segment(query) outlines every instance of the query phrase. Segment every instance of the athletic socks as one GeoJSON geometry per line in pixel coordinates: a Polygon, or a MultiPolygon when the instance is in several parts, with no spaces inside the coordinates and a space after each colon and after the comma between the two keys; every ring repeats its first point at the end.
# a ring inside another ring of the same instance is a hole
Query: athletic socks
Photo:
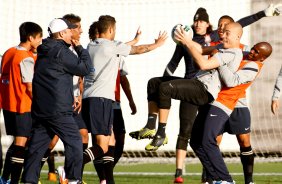
{"type": "Polygon", "coordinates": [[[176,178],[180,176],[182,176],[182,169],[178,169],[177,167],[175,174],[175,178],[176,178]]]}
{"type": "Polygon", "coordinates": [[[50,153],[47,159],[48,167],[49,169],[49,173],[56,173],[55,165],[55,161],[54,152],[51,152],[51,149],[49,149],[46,151],[50,150],[50,153]]]}
{"type": "Polygon", "coordinates": [[[151,130],[156,128],[156,124],[157,114],[148,114],[148,118],[147,123],[144,128],[147,128],[151,130]]]}
{"type": "Polygon", "coordinates": [[[166,128],[166,123],[159,122],[158,127],[158,129],[156,135],[160,135],[161,137],[165,137],[166,136],[165,132],[166,128]]]}
{"type": "Polygon", "coordinates": [[[114,158],[115,146],[109,146],[108,151],[104,156],[103,158],[104,170],[106,178],[107,184],[109,183],[112,184],[116,183],[114,181],[113,173],[114,163],[114,158]]]}
{"type": "Polygon", "coordinates": [[[13,152],[14,148],[14,143],[12,143],[8,149],[6,153],[5,161],[2,175],[1,177],[7,181],[9,179],[11,172],[11,156],[13,152]]]}
{"type": "Polygon", "coordinates": [[[94,162],[95,169],[100,180],[100,181],[105,180],[108,182],[106,183],[114,183],[113,173],[114,163],[114,158],[115,146],[109,146],[107,154],[106,152],[103,157],[98,159],[95,159],[94,162]]]}
{"type": "Polygon", "coordinates": [[[106,178],[105,174],[104,169],[103,157],[102,157],[98,159],[96,159],[93,161],[95,169],[100,181],[105,180],[106,178]]]}
{"type": "Polygon", "coordinates": [[[14,145],[14,150],[11,156],[11,167],[13,168],[13,172],[11,172],[11,183],[19,183],[20,178],[24,161],[25,151],[25,147],[14,145]]]}
{"type": "Polygon", "coordinates": [[[241,162],[243,166],[244,175],[245,181],[245,183],[248,183],[253,182],[253,172],[254,160],[254,156],[251,145],[250,147],[241,147],[240,150],[241,153],[240,154],[241,162]]]}
{"type": "Polygon", "coordinates": [[[99,158],[103,156],[104,154],[103,150],[99,145],[95,144],[93,144],[93,146],[84,150],[83,155],[83,165],[89,162],[94,160],[95,158],[99,158]]]}
{"type": "MultiPolygon", "coordinates": [[[[114,168],[115,166],[121,157],[123,153],[124,147],[124,140],[116,140],[115,148],[114,157],[114,168]]],[[[119,136],[118,139],[124,139],[124,138],[123,136],[119,136]]]]}
{"type": "Polygon", "coordinates": [[[41,168],[42,168],[49,156],[51,152],[51,149],[48,148],[43,157],[41,161],[41,168]]]}
{"type": "MultiPolygon", "coordinates": [[[[83,153],[88,147],[88,143],[83,143],[83,153]]],[[[81,173],[82,175],[81,176],[83,177],[83,173],[85,164],[82,165],[81,173]]]]}

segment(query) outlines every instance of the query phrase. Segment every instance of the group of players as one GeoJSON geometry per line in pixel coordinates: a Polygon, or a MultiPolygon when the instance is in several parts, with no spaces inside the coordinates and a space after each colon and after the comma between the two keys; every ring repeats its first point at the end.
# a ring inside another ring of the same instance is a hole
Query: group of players
{"type": "MultiPolygon", "coordinates": [[[[167,32],[160,32],[154,44],[134,45],[139,41],[141,33],[138,29],[133,40],[126,43],[115,41],[116,22],[114,17],[107,15],[100,16],[89,28],[90,42],[86,50],[82,47],[79,41],[82,31],[79,16],[68,14],[60,18],[52,20],[48,27],[49,37],[42,40],[42,29],[38,24],[31,22],[23,22],[19,28],[20,34],[20,44],[7,50],[3,56],[1,65],[0,106],[3,110],[7,135],[14,135],[14,140],[6,154],[4,168],[0,183],[19,183],[20,177],[23,183],[38,183],[40,178],[40,169],[49,156],[59,138],[63,141],[65,149],[65,166],[58,168],[61,183],[82,183],[83,165],[93,160],[101,183],[114,184],[113,169],[123,151],[125,129],[120,106],[120,84],[128,99],[133,115],[137,111],[130,90],[124,58],[129,55],[146,53],[162,46],[167,38],[167,32]],[[88,131],[92,136],[92,147],[88,148],[88,131]]],[[[255,44],[242,61],[242,52],[243,46],[239,43],[243,32],[241,28],[267,16],[280,15],[274,5],[270,5],[267,9],[245,18],[235,23],[231,17],[223,16],[219,19],[218,30],[213,31],[209,22],[209,16],[204,8],[199,8],[194,17],[193,29],[195,34],[193,38],[185,34],[183,29],[178,30],[175,35],[175,39],[182,43],[177,45],[173,56],[165,70],[164,76],[150,79],[147,87],[149,112],[147,125],[139,131],[131,132],[130,136],[137,139],[154,138],[146,147],[146,151],[155,151],[162,145],[166,144],[168,139],[165,133],[165,129],[172,98],[181,100],[180,111],[180,129],[176,149],[177,155],[175,183],[183,183],[182,169],[189,140],[191,146],[201,161],[206,172],[204,183],[233,183],[219,150],[220,137],[228,125],[228,132],[236,134],[240,145],[241,157],[245,178],[245,183],[253,183],[252,174],[254,157],[250,143],[250,114],[246,105],[245,94],[246,89],[256,77],[262,66],[262,62],[272,53],[271,45],[265,41],[255,44]],[[172,75],[183,55],[186,67],[185,78],[172,77],[172,75]],[[157,117],[159,118],[158,131],[155,130],[157,117]],[[210,55],[208,59],[201,54],[210,55]]]]}
{"type": "MultiPolygon", "coordinates": [[[[271,54],[272,50],[271,46],[266,42],[257,43],[243,59],[257,62],[241,62],[239,69],[235,65],[235,70],[227,64],[218,68],[219,76],[226,86],[219,89],[212,89],[222,84],[210,84],[217,80],[218,74],[213,75],[213,71],[209,71],[210,74],[198,72],[197,65],[202,70],[210,69],[219,66],[212,66],[216,62],[203,64],[203,60],[196,51],[191,41],[183,40],[183,37],[178,38],[182,45],[177,45],[173,56],[166,68],[163,77],[152,78],[148,83],[148,121],[143,129],[129,133],[130,136],[137,139],[153,138],[152,142],[146,146],[146,150],[156,150],[162,145],[167,143],[167,138],[165,134],[165,128],[170,105],[170,99],[177,99],[181,100],[179,113],[180,121],[180,128],[176,148],[176,164],[175,183],[183,183],[182,170],[189,139],[191,138],[190,145],[200,159],[207,173],[203,175],[202,182],[212,183],[212,181],[222,181],[233,182],[222,159],[218,146],[221,140],[222,135],[225,131],[237,135],[238,142],[240,146],[240,155],[245,177],[245,183],[253,183],[252,173],[253,173],[254,156],[250,142],[250,113],[246,103],[245,90],[255,78],[262,66],[262,62],[271,54]],[[183,56],[186,68],[185,79],[181,79],[171,76],[176,69],[180,60],[183,56]],[[156,123],[156,119],[159,114],[159,123],[157,133],[155,129],[156,123]],[[204,88],[208,88],[209,95],[203,94],[204,88]],[[205,85],[204,87],[196,80],[190,78],[196,78],[205,85]]],[[[194,17],[193,29],[195,34],[192,40],[203,46],[211,46],[226,42],[232,42],[228,38],[228,28],[234,20],[229,16],[222,16],[218,22],[218,30],[212,31],[210,27],[208,16],[205,9],[199,8],[194,17]]],[[[266,16],[280,15],[272,4],[268,8],[253,15],[243,18],[237,22],[243,27],[246,26],[266,16]]],[[[246,52],[245,46],[238,42],[235,48],[239,48],[246,52]]],[[[243,34],[239,31],[236,36],[239,37],[243,34]]],[[[230,32],[235,31],[233,27],[230,32]]],[[[232,64],[236,63],[232,60],[232,64]]]]}

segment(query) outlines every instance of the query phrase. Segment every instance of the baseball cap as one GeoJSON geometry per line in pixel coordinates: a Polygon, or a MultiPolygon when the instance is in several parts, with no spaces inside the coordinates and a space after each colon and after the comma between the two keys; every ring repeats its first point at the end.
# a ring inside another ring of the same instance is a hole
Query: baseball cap
{"type": "Polygon", "coordinates": [[[194,21],[196,21],[201,20],[206,22],[209,23],[209,15],[207,13],[206,9],[201,7],[199,7],[194,16],[194,21]]]}
{"type": "Polygon", "coordinates": [[[66,29],[72,29],[77,27],[77,25],[71,23],[67,20],[63,18],[56,18],[54,19],[50,22],[50,23],[48,27],[48,30],[49,34],[56,33],[62,31],[66,29]]]}

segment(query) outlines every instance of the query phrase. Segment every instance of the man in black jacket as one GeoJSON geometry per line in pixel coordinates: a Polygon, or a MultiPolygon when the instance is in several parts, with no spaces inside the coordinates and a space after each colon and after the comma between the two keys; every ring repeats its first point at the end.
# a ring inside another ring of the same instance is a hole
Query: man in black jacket
{"type": "Polygon", "coordinates": [[[72,107],[74,99],[73,94],[73,75],[82,76],[89,74],[91,70],[95,70],[92,66],[90,57],[87,50],[83,49],[78,40],[72,40],[72,34],[70,29],[75,28],[75,26],[66,20],[61,19],[54,19],[49,25],[48,29],[50,37],[43,40],[42,44],[38,49],[38,58],[35,67],[33,82],[33,91],[32,114],[34,121],[34,125],[27,156],[24,166],[24,171],[22,179],[24,183],[28,183],[37,184],[39,177],[42,157],[46,151],[51,140],[56,133],[64,144],[65,150],[65,163],[66,177],[69,184],[80,183],[81,179],[81,170],[83,158],[82,143],[78,127],[73,118],[73,109],[72,107]],[[78,57],[68,48],[73,44],[78,55],[78,57]]]}

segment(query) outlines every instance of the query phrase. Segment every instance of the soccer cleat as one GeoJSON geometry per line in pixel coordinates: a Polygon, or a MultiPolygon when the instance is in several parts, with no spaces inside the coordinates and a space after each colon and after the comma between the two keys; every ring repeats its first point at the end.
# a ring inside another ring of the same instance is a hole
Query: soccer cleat
{"type": "Polygon", "coordinates": [[[80,182],[83,184],[88,184],[84,181],[80,182]]]}
{"type": "Polygon", "coordinates": [[[57,169],[57,172],[59,176],[59,183],[62,184],[68,184],[68,181],[65,176],[65,171],[63,166],[59,166],[57,169]]]}
{"type": "Polygon", "coordinates": [[[133,138],[138,139],[136,140],[145,139],[147,138],[150,139],[154,137],[156,133],[156,130],[154,129],[143,128],[137,131],[131,132],[128,134],[133,138]]]}
{"type": "Polygon", "coordinates": [[[174,180],[174,183],[183,183],[184,182],[184,178],[183,180],[182,176],[178,176],[180,177],[176,177],[174,180]]]}
{"type": "Polygon", "coordinates": [[[38,181],[38,184],[41,184],[41,181],[38,181]]]}
{"type": "Polygon", "coordinates": [[[145,148],[146,151],[155,151],[161,146],[168,143],[168,139],[165,135],[165,137],[161,137],[160,135],[156,135],[151,142],[151,143],[148,144],[145,148]]]}
{"type": "Polygon", "coordinates": [[[56,182],[57,181],[57,177],[56,173],[49,172],[48,175],[48,180],[52,182],[56,182]]]}

